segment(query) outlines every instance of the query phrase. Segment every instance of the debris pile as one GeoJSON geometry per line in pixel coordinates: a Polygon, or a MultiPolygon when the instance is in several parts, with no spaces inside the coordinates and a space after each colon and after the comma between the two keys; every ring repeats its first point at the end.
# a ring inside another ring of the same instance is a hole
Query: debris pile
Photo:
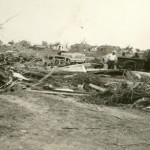
{"type": "MultiPolygon", "coordinates": [[[[57,66],[49,66],[40,58],[33,56],[28,56],[21,54],[23,55],[15,55],[17,59],[18,58],[25,58],[23,60],[19,59],[19,61],[14,61],[14,55],[12,55],[13,64],[9,64],[1,65],[0,70],[0,92],[2,93],[4,92],[25,89],[31,92],[35,92],[49,94],[55,94],[77,96],[83,96],[82,101],[89,103],[95,104],[116,105],[125,104],[129,104],[133,107],[137,107],[140,108],[139,105],[143,106],[145,110],[149,110],[150,100],[150,84],[149,80],[145,80],[150,78],[150,73],[138,72],[134,71],[118,70],[106,69],[101,62],[95,63],[99,60],[94,60],[94,66],[92,61],[92,63],[88,63],[72,65],[65,66],[61,67],[57,66]],[[96,66],[101,65],[98,67],[96,66]]],[[[7,60],[6,56],[1,60],[1,64],[7,60]]]]}
{"type": "Polygon", "coordinates": [[[94,93],[85,99],[84,100],[84,101],[96,104],[105,104],[109,105],[126,104],[132,104],[138,100],[144,97],[145,98],[150,98],[150,89],[147,89],[148,86],[150,86],[146,84],[148,83],[141,83],[136,87],[134,88],[130,86],[130,84],[125,83],[127,82],[124,82],[120,83],[116,83],[111,87],[110,85],[110,89],[103,93],[99,93],[99,92],[94,93]]]}

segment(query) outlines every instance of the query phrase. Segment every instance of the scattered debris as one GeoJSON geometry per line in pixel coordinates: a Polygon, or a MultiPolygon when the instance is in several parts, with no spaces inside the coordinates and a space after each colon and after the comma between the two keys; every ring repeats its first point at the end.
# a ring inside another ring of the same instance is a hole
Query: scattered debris
{"type": "Polygon", "coordinates": [[[131,108],[145,108],[149,106],[150,106],[150,98],[144,98],[146,97],[143,98],[138,100],[131,105],[131,108]]]}
{"type": "Polygon", "coordinates": [[[132,75],[138,77],[136,78],[141,79],[145,77],[150,78],[150,73],[146,72],[135,71],[131,71],[132,75]]]}
{"type": "Polygon", "coordinates": [[[13,77],[19,79],[20,80],[24,80],[28,81],[30,80],[20,74],[11,70],[13,77]]]}
{"type": "Polygon", "coordinates": [[[76,96],[83,96],[82,101],[95,104],[117,105],[126,104],[130,104],[132,108],[138,107],[139,109],[141,105],[141,107],[148,110],[149,109],[148,105],[146,106],[142,106],[145,102],[145,98],[150,98],[150,83],[149,81],[150,73],[143,72],[137,71],[132,71],[112,69],[105,69],[105,63],[96,58],[93,62],[87,63],[79,64],[64,66],[63,67],[58,65],[56,66],[50,63],[44,63],[47,61],[40,58],[33,56],[27,56],[22,54],[16,55],[8,54],[10,55],[4,53],[3,55],[5,59],[1,60],[6,62],[0,66],[0,92],[2,93],[4,92],[25,89],[31,92],[47,94],[69,95],[76,96]],[[7,58],[12,58],[11,61],[7,58]],[[20,58],[22,59],[15,59],[20,58]]]}
{"type": "Polygon", "coordinates": [[[150,106],[143,108],[143,110],[150,112],[150,106]]]}

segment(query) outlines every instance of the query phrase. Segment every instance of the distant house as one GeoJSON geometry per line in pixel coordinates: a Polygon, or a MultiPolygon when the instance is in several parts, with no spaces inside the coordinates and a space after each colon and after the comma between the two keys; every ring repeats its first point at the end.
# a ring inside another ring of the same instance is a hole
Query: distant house
{"type": "Polygon", "coordinates": [[[69,48],[66,46],[62,44],[57,43],[52,45],[52,49],[58,51],[69,51],[69,48]]]}
{"type": "Polygon", "coordinates": [[[92,52],[96,52],[98,47],[96,46],[92,46],[90,50],[92,52]]]}
{"type": "Polygon", "coordinates": [[[60,43],[56,43],[51,46],[53,50],[59,50],[60,43]]]}
{"type": "Polygon", "coordinates": [[[79,43],[81,44],[77,44],[71,45],[71,51],[76,52],[85,52],[90,51],[91,47],[90,45],[86,44],[79,43]]]}
{"type": "Polygon", "coordinates": [[[116,46],[107,45],[103,45],[98,47],[97,46],[97,50],[96,53],[101,56],[103,56],[113,52],[114,50],[118,52],[120,49],[120,47],[116,46]]]}

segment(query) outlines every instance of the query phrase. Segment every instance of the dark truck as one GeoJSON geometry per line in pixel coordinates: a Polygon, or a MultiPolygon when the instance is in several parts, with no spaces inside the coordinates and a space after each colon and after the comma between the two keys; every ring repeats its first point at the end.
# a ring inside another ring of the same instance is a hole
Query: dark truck
{"type": "Polygon", "coordinates": [[[124,56],[118,57],[117,68],[120,69],[134,70],[139,71],[149,71],[150,69],[150,51],[143,53],[139,53],[139,58],[127,57],[122,57],[124,56]]]}

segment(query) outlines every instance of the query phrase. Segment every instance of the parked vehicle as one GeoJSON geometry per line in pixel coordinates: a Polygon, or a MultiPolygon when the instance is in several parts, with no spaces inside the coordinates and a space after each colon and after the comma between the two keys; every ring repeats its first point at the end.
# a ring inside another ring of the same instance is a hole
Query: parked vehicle
{"type": "Polygon", "coordinates": [[[65,66],[70,65],[70,61],[71,62],[69,58],[64,56],[56,55],[52,55],[54,56],[48,56],[48,60],[51,62],[49,62],[51,66],[65,66]]]}
{"type": "Polygon", "coordinates": [[[150,51],[148,51],[144,53],[139,53],[139,58],[131,57],[118,57],[117,68],[120,69],[136,70],[139,71],[150,71],[150,51]]]}
{"type": "Polygon", "coordinates": [[[118,57],[118,59],[117,68],[120,69],[135,70],[144,70],[146,61],[145,60],[145,59],[134,58],[122,57],[118,57]]]}
{"type": "Polygon", "coordinates": [[[72,64],[77,63],[85,63],[86,59],[86,58],[85,54],[79,53],[61,53],[61,57],[62,56],[66,57],[70,59],[70,63],[72,64]]]}

